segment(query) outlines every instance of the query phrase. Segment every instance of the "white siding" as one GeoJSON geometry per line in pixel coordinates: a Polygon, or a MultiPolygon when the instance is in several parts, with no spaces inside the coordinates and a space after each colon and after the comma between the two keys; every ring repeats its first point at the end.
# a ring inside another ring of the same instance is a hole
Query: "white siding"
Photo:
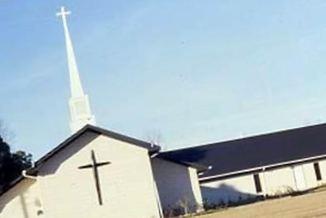
{"type": "MultiPolygon", "coordinates": [[[[276,195],[280,195],[290,193],[296,191],[300,191],[313,188],[326,183],[326,159],[319,162],[322,177],[322,181],[317,181],[313,163],[315,162],[299,164],[265,171],[259,173],[262,189],[262,194],[271,196],[276,195]],[[303,189],[299,190],[294,171],[294,166],[302,170],[302,176],[304,187],[303,189]]],[[[217,180],[208,182],[201,182],[201,186],[203,198],[207,203],[219,204],[222,200],[224,202],[242,200],[246,198],[253,197],[256,195],[255,182],[254,184],[253,174],[248,174],[246,175],[237,176],[221,180],[217,180]]]]}
{"type": "Polygon", "coordinates": [[[194,212],[202,207],[202,198],[199,185],[197,173],[196,169],[158,158],[154,158],[152,161],[152,165],[155,178],[162,206],[166,211],[179,207],[181,202],[186,203],[190,209],[189,212],[194,212]]]}
{"type": "Polygon", "coordinates": [[[159,217],[159,210],[155,193],[152,170],[148,152],[146,149],[100,135],[93,133],[87,132],[72,144],[68,146],[65,150],[51,158],[40,171],[40,185],[42,189],[44,197],[44,208],[47,218],[67,217],[72,217],[87,218],[91,217],[102,218],[123,218],[127,217],[144,218],[148,218],[159,217]],[[103,205],[99,207],[92,169],[78,169],[79,166],[91,163],[91,150],[94,150],[98,161],[110,161],[111,165],[106,165],[99,168],[99,172],[103,201],[103,205]]]}
{"type": "Polygon", "coordinates": [[[322,180],[317,182],[318,184],[319,185],[326,184],[326,160],[322,160],[318,162],[320,163],[319,164],[321,173],[322,180]]]}
{"type": "Polygon", "coordinates": [[[250,175],[246,175],[230,178],[227,179],[201,183],[201,188],[204,201],[209,204],[218,204],[222,202],[226,203],[230,201],[236,202],[237,201],[254,197],[256,196],[256,190],[253,177],[251,173],[250,175]]]}
{"type": "MultiPolygon", "coordinates": [[[[309,163],[305,163],[291,166],[268,171],[263,173],[265,178],[265,190],[266,194],[271,195],[276,195],[289,192],[307,190],[316,187],[323,182],[317,182],[315,171],[313,166],[313,162],[309,163]],[[304,188],[300,190],[297,183],[296,178],[294,171],[295,167],[302,169],[303,177],[304,188]]],[[[322,168],[320,164],[320,168],[322,172],[322,168]]]]}
{"type": "Polygon", "coordinates": [[[32,180],[26,179],[17,185],[0,198],[0,202],[1,218],[28,218],[41,217],[36,215],[39,206],[44,212],[44,217],[49,218],[69,218],[73,217],[84,218],[125,218],[129,217],[140,218],[159,218],[159,205],[156,196],[151,164],[147,150],[136,146],[93,133],[87,132],[76,140],[62,151],[48,160],[40,170],[37,182],[31,183],[32,180]],[[103,205],[99,206],[92,169],[78,169],[79,166],[91,163],[91,150],[94,150],[98,161],[110,161],[111,165],[106,165],[99,168],[99,172],[103,201],[103,205]],[[35,188],[36,186],[40,191],[36,193],[35,188]]]}
{"type": "Polygon", "coordinates": [[[265,171],[261,173],[260,174],[262,179],[263,185],[263,190],[264,194],[269,195],[279,195],[291,192],[295,190],[296,190],[296,186],[293,171],[294,170],[290,167],[283,167],[285,168],[281,168],[265,171]]]}
{"type": "Polygon", "coordinates": [[[308,189],[313,188],[318,186],[318,181],[317,183],[316,174],[313,165],[313,163],[305,163],[307,164],[302,164],[304,175],[306,185],[306,189],[308,189]]]}
{"type": "Polygon", "coordinates": [[[42,203],[40,198],[40,194],[35,181],[30,179],[24,179],[11,189],[3,194],[0,198],[0,218],[39,218],[43,216],[38,216],[38,212],[42,212],[43,211],[42,207],[42,203]]]}

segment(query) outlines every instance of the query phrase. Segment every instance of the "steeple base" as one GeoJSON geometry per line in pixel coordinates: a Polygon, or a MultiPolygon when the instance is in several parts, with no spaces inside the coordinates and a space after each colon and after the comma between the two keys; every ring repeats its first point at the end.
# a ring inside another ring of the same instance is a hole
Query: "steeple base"
{"type": "Polygon", "coordinates": [[[87,95],[83,95],[85,96],[75,98],[71,98],[69,102],[69,105],[71,117],[70,126],[72,133],[74,133],[86,125],[89,124],[95,125],[96,121],[95,122],[95,118],[91,113],[88,97],[87,95]]]}

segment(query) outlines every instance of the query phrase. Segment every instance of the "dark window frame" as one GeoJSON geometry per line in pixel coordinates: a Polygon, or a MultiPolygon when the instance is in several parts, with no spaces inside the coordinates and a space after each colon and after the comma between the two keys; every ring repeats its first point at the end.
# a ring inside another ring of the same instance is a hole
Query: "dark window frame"
{"type": "Polygon", "coordinates": [[[316,163],[313,163],[314,170],[316,178],[317,181],[321,181],[322,179],[322,175],[320,169],[319,162],[314,162],[316,163]]]}
{"type": "Polygon", "coordinates": [[[259,174],[253,174],[254,181],[255,185],[256,193],[261,193],[262,191],[262,187],[259,174]]]}

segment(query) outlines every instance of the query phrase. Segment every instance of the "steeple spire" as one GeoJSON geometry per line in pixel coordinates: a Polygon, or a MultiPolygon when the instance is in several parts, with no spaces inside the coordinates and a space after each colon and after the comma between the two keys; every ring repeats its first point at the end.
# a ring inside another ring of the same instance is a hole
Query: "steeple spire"
{"type": "Polygon", "coordinates": [[[65,39],[67,56],[70,81],[71,96],[69,102],[70,112],[71,118],[70,122],[70,126],[72,133],[76,132],[86,124],[95,124],[95,117],[91,113],[89,103],[88,96],[84,94],[80,78],[75,56],[71,39],[68,28],[67,21],[67,16],[72,12],[66,11],[64,7],[61,7],[61,10],[56,15],[62,17],[65,39]]]}

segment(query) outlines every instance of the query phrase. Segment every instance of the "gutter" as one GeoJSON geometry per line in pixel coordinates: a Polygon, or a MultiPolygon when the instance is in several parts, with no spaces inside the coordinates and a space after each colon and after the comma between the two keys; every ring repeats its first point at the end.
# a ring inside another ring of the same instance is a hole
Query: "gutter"
{"type": "Polygon", "coordinates": [[[24,170],[22,171],[22,175],[25,179],[26,178],[34,180],[37,180],[37,177],[36,176],[28,175],[26,170],[24,170]]]}

